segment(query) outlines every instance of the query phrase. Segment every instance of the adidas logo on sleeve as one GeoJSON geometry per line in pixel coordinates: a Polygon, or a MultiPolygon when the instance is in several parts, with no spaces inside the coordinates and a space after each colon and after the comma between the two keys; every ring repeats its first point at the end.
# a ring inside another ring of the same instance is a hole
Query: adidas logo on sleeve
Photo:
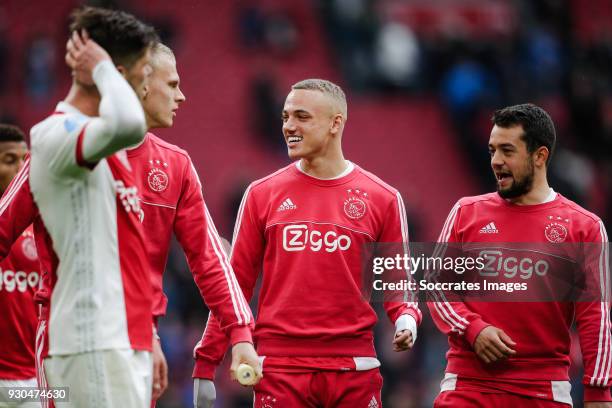
{"type": "Polygon", "coordinates": [[[290,198],[288,198],[283,201],[283,202],[279,207],[277,210],[277,212],[288,210],[293,210],[297,209],[297,206],[292,202],[290,198]]]}
{"type": "Polygon", "coordinates": [[[479,231],[480,234],[495,234],[499,233],[499,231],[496,227],[494,223],[495,222],[490,222],[490,223],[481,228],[479,231]]]}

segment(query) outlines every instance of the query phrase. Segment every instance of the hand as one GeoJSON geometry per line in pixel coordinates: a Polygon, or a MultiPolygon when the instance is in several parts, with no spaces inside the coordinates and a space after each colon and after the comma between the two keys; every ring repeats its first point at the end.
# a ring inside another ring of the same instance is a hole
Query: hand
{"type": "Polygon", "coordinates": [[[252,344],[247,342],[241,342],[234,345],[232,349],[232,361],[230,369],[232,379],[236,380],[236,371],[239,365],[243,363],[250,365],[255,371],[256,380],[255,385],[259,382],[263,376],[261,364],[257,354],[252,344]]]}
{"type": "Polygon", "coordinates": [[[152,399],[155,400],[159,399],[168,386],[168,368],[166,360],[162,350],[159,339],[156,337],[153,341],[153,384],[152,399]]]}
{"type": "Polygon", "coordinates": [[[395,337],[393,341],[393,350],[396,352],[406,351],[411,349],[414,343],[413,341],[412,332],[409,330],[401,330],[395,334],[395,337]]]}
{"type": "Polygon", "coordinates": [[[474,349],[478,357],[487,364],[508,358],[508,357],[517,353],[513,348],[516,344],[503,330],[493,326],[486,326],[478,335],[474,343],[474,349]]]}
{"type": "Polygon", "coordinates": [[[206,379],[194,378],[194,408],[212,408],[216,399],[216,390],[213,381],[206,379]]]}
{"type": "Polygon", "coordinates": [[[584,408],[612,408],[612,402],[584,402],[584,408]]]}
{"type": "Polygon", "coordinates": [[[71,37],[67,43],[67,50],[65,58],[67,65],[72,69],[76,80],[81,84],[90,86],[94,85],[92,76],[93,70],[100,62],[107,60],[112,61],[108,53],[92,39],[90,39],[86,31],[82,29],[81,33],[73,32],[71,37]]]}

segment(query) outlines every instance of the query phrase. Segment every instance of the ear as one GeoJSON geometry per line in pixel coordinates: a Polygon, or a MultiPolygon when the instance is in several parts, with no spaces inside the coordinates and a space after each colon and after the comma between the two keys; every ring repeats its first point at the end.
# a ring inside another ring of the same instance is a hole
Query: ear
{"type": "Polygon", "coordinates": [[[330,132],[333,135],[337,135],[342,129],[344,121],[342,114],[338,113],[333,116],[331,125],[330,132]]]}
{"type": "Polygon", "coordinates": [[[549,156],[550,152],[547,147],[543,146],[542,146],[535,150],[533,154],[534,164],[538,167],[545,167],[546,165],[547,160],[549,156]]]}
{"type": "Polygon", "coordinates": [[[124,67],[126,66],[120,65],[116,65],[116,67],[120,74],[125,78],[127,78],[127,76],[128,70],[124,67]]]}
{"type": "Polygon", "coordinates": [[[148,96],[149,88],[147,84],[144,84],[142,88],[142,93],[141,98],[142,100],[146,100],[147,96],[148,96]]]}

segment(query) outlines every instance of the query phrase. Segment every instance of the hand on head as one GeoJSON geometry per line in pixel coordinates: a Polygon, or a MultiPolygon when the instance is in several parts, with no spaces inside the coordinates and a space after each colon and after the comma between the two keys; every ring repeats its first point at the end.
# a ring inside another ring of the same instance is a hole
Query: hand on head
{"type": "Polygon", "coordinates": [[[108,53],[99,45],[93,40],[89,38],[87,31],[83,30],[80,33],[76,31],[72,33],[70,38],[67,43],[65,60],[68,66],[73,70],[73,74],[76,80],[81,84],[90,86],[94,85],[92,74],[97,64],[105,60],[112,61],[108,53]]]}

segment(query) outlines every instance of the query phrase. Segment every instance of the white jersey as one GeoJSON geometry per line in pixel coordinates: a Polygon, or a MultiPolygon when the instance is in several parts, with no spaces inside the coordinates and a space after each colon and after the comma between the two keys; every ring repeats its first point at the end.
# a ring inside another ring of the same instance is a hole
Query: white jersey
{"type": "Polygon", "coordinates": [[[95,118],[85,116],[68,103],[60,102],[55,112],[31,130],[31,150],[30,185],[52,247],[53,269],[50,273],[52,290],[50,305],[49,338],[49,355],[61,355],[108,349],[132,348],[138,350],[150,350],[152,335],[152,294],[141,224],[143,216],[127,156],[123,150],[90,164],[84,157],[84,138],[95,118]]]}

